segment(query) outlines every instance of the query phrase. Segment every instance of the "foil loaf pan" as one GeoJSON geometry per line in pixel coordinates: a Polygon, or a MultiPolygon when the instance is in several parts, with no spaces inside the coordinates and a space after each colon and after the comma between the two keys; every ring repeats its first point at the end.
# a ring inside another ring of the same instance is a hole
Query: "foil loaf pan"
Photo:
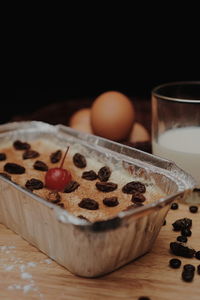
{"type": "Polygon", "coordinates": [[[97,153],[97,157],[105,158],[105,161],[109,160],[116,164],[120,161],[123,167],[132,172],[134,178],[135,174],[144,178],[152,178],[156,184],[165,192],[167,196],[155,202],[136,208],[121,212],[112,219],[90,223],[71,214],[67,211],[54,204],[50,203],[0,175],[0,222],[18,234],[57,262],[65,267],[74,274],[85,277],[96,277],[110,272],[137,258],[150,251],[163,223],[172,201],[185,197],[193,188],[195,183],[192,177],[179,168],[172,162],[154,156],[127,146],[92,135],[82,133],[62,125],[53,126],[46,123],[33,121],[29,122],[17,122],[0,125],[0,146],[7,141],[19,139],[29,141],[39,138],[53,139],[59,145],[67,145],[72,142],[86,147],[91,156],[97,153]]]}

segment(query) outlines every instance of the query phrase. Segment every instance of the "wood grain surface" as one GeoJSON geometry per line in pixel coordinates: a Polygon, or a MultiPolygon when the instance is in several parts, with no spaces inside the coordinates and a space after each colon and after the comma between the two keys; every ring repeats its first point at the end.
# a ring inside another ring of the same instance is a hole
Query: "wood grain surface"
{"type": "Polygon", "coordinates": [[[196,266],[200,263],[196,258],[181,258],[182,264],[181,269],[171,269],[168,265],[169,260],[175,256],[169,252],[169,243],[176,240],[179,233],[173,231],[171,224],[179,218],[186,217],[193,218],[192,236],[188,240],[187,244],[196,250],[200,250],[200,236],[199,232],[200,224],[200,211],[195,214],[190,213],[187,205],[181,203],[176,211],[170,210],[167,216],[167,224],[163,226],[151,252],[121,268],[114,272],[102,277],[93,279],[88,279],[75,276],[29,244],[19,236],[12,232],[4,226],[0,224],[0,300],[7,300],[40,299],[44,300],[57,299],[77,300],[81,299],[86,300],[99,300],[103,299],[120,300],[136,300],[140,296],[147,296],[154,300],[199,300],[200,290],[200,276],[195,272],[194,280],[190,283],[182,281],[181,274],[183,265],[187,263],[191,263],[196,266]]]}

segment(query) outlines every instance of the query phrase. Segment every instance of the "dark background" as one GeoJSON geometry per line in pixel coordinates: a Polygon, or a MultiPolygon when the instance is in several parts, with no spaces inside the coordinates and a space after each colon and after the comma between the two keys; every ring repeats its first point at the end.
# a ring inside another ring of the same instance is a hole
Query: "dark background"
{"type": "Polygon", "coordinates": [[[191,80],[180,76],[178,77],[166,77],[163,79],[158,80],[156,79],[152,79],[134,80],[132,84],[120,86],[118,85],[110,85],[94,87],[90,84],[80,87],[79,86],[75,87],[55,88],[26,88],[20,87],[16,89],[15,101],[5,103],[4,107],[1,109],[0,124],[12,120],[17,115],[22,115],[22,116],[33,113],[40,109],[53,103],[61,102],[65,101],[71,102],[82,101],[86,103],[87,99],[91,99],[91,101],[104,91],[112,90],[116,90],[121,92],[133,98],[136,97],[150,100],[151,94],[151,90],[156,86],[167,82],[178,81],[191,80]]]}

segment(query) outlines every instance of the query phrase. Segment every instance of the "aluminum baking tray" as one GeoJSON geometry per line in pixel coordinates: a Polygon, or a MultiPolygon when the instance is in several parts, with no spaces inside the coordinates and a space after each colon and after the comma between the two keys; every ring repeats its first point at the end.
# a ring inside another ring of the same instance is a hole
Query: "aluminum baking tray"
{"type": "Polygon", "coordinates": [[[73,143],[79,144],[87,149],[88,153],[116,164],[120,162],[123,167],[133,174],[147,179],[151,177],[158,186],[165,192],[167,196],[154,202],[135,209],[121,212],[112,219],[90,223],[75,216],[54,204],[50,203],[0,175],[0,222],[18,234],[60,264],[76,275],[87,277],[96,277],[112,271],[150,251],[163,223],[172,201],[185,197],[193,188],[195,183],[192,177],[179,168],[172,162],[121,144],[92,135],[84,134],[63,125],[54,126],[41,122],[33,121],[29,122],[17,122],[0,125],[0,146],[11,140],[21,139],[29,141],[39,138],[49,138],[59,144],[66,145],[73,143]]]}

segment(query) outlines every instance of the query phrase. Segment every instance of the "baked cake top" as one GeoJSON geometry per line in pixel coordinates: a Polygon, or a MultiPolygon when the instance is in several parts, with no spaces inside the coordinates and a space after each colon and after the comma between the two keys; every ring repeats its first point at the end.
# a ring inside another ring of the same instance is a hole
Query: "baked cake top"
{"type": "Polygon", "coordinates": [[[0,169],[1,175],[5,176],[14,182],[28,189],[35,194],[49,201],[59,205],[74,215],[87,220],[91,222],[109,219],[115,216],[121,211],[151,203],[165,196],[164,192],[150,180],[145,180],[132,174],[126,170],[115,165],[108,161],[104,162],[97,159],[91,155],[87,155],[87,151],[82,146],[76,145],[70,146],[63,168],[67,169],[72,174],[72,181],[67,185],[63,191],[51,191],[45,187],[45,175],[48,169],[58,167],[65,152],[66,148],[45,139],[39,139],[29,142],[16,140],[0,148],[0,169]]]}

